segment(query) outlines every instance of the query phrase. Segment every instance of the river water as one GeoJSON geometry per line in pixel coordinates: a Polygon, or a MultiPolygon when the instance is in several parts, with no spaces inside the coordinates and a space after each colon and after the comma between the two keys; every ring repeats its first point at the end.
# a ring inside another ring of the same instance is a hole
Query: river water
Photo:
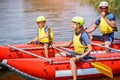
{"type": "MultiPolygon", "coordinates": [[[[37,34],[37,25],[35,21],[36,17],[41,15],[46,17],[47,21],[46,24],[47,26],[51,26],[53,30],[55,35],[55,39],[54,40],[55,42],[60,41],[69,41],[73,33],[71,26],[71,21],[72,17],[77,16],[81,16],[85,18],[85,26],[86,28],[91,26],[91,25],[96,19],[99,15],[99,11],[93,6],[89,0],[0,0],[0,45],[4,45],[4,43],[15,44],[19,44],[26,43],[34,38],[37,34]]],[[[17,76],[19,80],[24,80],[24,79],[11,72],[7,72],[1,71],[0,74],[0,80],[2,79],[5,80],[17,80],[17,76]]],[[[119,30],[120,30],[120,19],[119,14],[115,14],[117,18],[117,25],[119,30]]],[[[114,37],[119,38],[120,38],[120,31],[116,32],[114,37]]],[[[92,34],[101,34],[98,28],[95,32],[91,33],[92,34]]],[[[108,78],[101,78],[101,80],[105,80],[108,78]]]]}

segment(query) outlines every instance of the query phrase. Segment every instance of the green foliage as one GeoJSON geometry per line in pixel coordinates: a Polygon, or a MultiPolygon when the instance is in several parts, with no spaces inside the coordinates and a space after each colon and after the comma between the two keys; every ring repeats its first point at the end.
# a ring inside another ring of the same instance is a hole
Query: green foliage
{"type": "Polygon", "coordinates": [[[119,15],[120,11],[120,0],[90,0],[89,3],[93,5],[93,7],[94,5],[96,9],[98,9],[99,3],[103,1],[107,1],[109,4],[109,11],[115,14],[119,15]]]}

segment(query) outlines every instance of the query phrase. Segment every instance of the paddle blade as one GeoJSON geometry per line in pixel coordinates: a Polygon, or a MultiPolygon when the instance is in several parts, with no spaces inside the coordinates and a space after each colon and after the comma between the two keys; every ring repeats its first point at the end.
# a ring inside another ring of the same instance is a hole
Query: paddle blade
{"type": "Polygon", "coordinates": [[[97,70],[106,75],[110,77],[110,78],[114,78],[113,77],[112,69],[109,67],[99,62],[92,62],[91,65],[93,65],[97,70]]]}

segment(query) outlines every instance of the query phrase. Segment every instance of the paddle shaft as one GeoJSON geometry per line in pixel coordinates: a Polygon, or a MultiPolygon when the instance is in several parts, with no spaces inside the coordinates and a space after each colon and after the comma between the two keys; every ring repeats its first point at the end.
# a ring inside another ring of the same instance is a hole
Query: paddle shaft
{"type": "Polygon", "coordinates": [[[105,48],[117,51],[118,52],[120,52],[120,50],[119,50],[112,48],[100,45],[101,44],[90,43],[93,45],[94,45],[105,48]]]}
{"type": "Polygon", "coordinates": [[[37,55],[34,53],[29,52],[24,50],[20,48],[18,48],[14,46],[7,44],[4,45],[14,49],[25,53],[33,56],[38,58],[43,59],[47,61],[51,62],[51,59],[48,59],[41,56],[37,55]]]}
{"type": "Polygon", "coordinates": [[[57,50],[65,53],[69,55],[72,55],[68,52],[66,51],[62,51],[64,50],[58,48],[54,46],[52,47],[57,50]]]}

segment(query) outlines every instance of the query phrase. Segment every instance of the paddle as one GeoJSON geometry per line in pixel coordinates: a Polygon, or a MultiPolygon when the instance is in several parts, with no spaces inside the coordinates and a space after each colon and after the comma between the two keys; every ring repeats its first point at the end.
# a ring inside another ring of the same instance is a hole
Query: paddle
{"type": "MultiPolygon", "coordinates": [[[[113,77],[112,69],[109,67],[99,62],[94,61],[96,62],[89,62],[89,61],[82,58],[81,60],[87,62],[87,63],[92,65],[93,66],[99,71],[104,74],[110,77],[110,78],[114,78],[113,77]]],[[[74,51],[72,50],[67,48],[59,47],[65,50],[67,49],[68,50],[74,51]]],[[[63,51],[62,49],[61,51],[63,51]]],[[[67,51],[67,53],[68,53],[68,52],[67,51]]],[[[70,54],[70,53],[69,52],[69,54],[70,54]]]]}
{"type": "Polygon", "coordinates": [[[105,48],[110,49],[115,51],[120,52],[120,50],[119,50],[112,48],[100,45],[101,44],[90,43],[93,45],[94,45],[105,48]]]}
{"type": "Polygon", "coordinates": [[[50,62],[51,64],[52,60],[50,59],[48,59],[38,55],[24,50],[20,48],[18,48],[14,46],[8,44],[4,44],[4,45],[14,49],[25,53],[33,56],[38,58],[43,59],[50,62]]]}
{"type": "Polygon", "coordinates": [[[92,65],[93,66],[99,71],[104,74],[110,77],[110,78],[114,78],[113,77],[112,69],[109,67],[99,62],[90,62],[84,59],[80,59],[83,61],[87,62],[87,63],[92,65]]]}

